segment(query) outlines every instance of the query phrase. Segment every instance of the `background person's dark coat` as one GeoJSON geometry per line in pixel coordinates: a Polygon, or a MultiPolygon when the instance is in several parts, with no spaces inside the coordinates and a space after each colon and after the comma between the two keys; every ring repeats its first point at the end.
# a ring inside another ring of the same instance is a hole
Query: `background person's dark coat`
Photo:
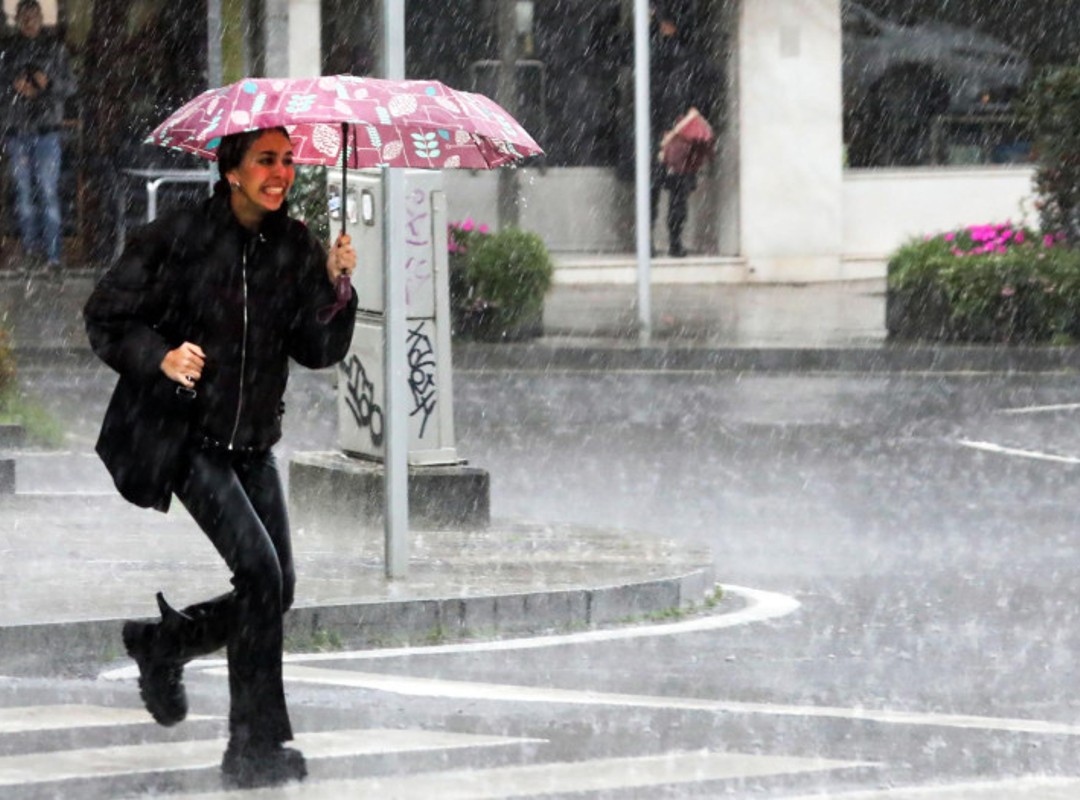
{"type": "MultiPolygon", "coordinates": [[[[650,32],[650,152],[654,167],[661,137],[693,106],[715,127],[717,123],[715,112],[719,109],[722,90],[722,74],[698,47],[689,42],[681,34],[665,37],[660,34],[658,24],[654,20],[650,32]]],[[[619,180],[633,181],[635,174],[635,155],[633,98],[632,91],[625,99],[620,117],[620,126],[626,132],[619,140],[616,176],[619,180]]],[[[627,87],[633,90],[632,70],[627,73],[627,87]]],[[[627,68],[632,67],[632,61],[628,61],[627,68]]],[[[629,48],[628,56],[634,55],[629,48]]]]}
{"type": "Polygon", "coordinates": [[[227,194],[218,194],[195,209],[184,210],[136,231],[122,255],[94,289],[83,311],[92,349],[120,375],[96,447],[123,496],[138,505],[166,510],[188,434],[238,449],[266,450],[279,440],[289,357],[309,368],[327,367],[346,356],[353,330],[357,297],[327,325],[318,324],[315,311],[334,302],[335,291],[326,274],[326,252],[301,223],[288,218],[284,210],[267,216],[257,235],[244,230],[232,215],[227,194]],[[159,368],[167,352],[185,341],[201,346],[207,358],[195,399],[187,404],[176,396],[176,385],[159,368]]]}
{"type": "Polygon", "coordinates": [[[44,31],[32,39],[17,33],[0,40],[0,134],[32,134],[60,130],[65,114],[65,101],[76,92],[76,84],[64,44],[51,33],[44,31]],[[48,87],[34,98],[27,98],[18,94],[13,85],[18,77],[27,77],[35,70],[43,72],[49,79],[48,87]]]}

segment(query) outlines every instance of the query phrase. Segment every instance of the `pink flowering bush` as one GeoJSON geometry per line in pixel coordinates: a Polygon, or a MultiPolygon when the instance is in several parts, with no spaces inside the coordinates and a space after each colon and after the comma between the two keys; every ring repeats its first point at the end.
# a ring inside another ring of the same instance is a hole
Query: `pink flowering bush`
{"type": "Polygon", "coordinates": [[[535,234],[511,227],[491,233],[486,225],[476,223],[471,218],[459,223],[450,223],[448,231],[451,307],[455,335],[493,341],[507,341],[541,335],[544,297],[552,282],[553,268],[549,254],[541,238],[535,234]]]}
{"type": "Polygon", "coordinates": [[[450,300],[453,323],[452,331],[456,334],[461,334],[470,327],[472,319],[486,311],[487,301],[477,294],[475,285],[470,281],[468,273],[469,252],[490,234],[487,224],[478,224],[471,217],[459,222],[448,223],[449,278],[450,300]]]}
{"type": "Polygon", "coordinates": [[[451,254],[457,254],[467,252],[470,241],[490,234],[487,224],[478,224],[470,217],[461,222],[451,222],[448,226],[448,249],[451,254]]]}
{"type": "Polygon", "coordinates": [[[1068,342],[1080,335],[1080,251],[1068,246],[1063,235],[1040,233],[1026,226],[1007,223],[974,225],[911,241],[898,250],[888,264],[889,305],[887,309],[889,331],[892,336],[990,342],[1068,342]]]}

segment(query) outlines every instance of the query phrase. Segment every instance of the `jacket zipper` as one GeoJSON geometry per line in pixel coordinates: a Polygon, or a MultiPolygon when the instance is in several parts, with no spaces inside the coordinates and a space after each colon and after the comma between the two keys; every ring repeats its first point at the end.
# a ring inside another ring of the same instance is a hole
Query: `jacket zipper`
{"type": "Polygon", "coordinates": [[[232,432],[228,445],[228,450],[233,450],[240,423],[243,406],[243,395],[246,370],[246,362],[248,331],[248,299],[247,268],[247,244],[245,243],[242,249],[242,275],[243,297],[243,328],[241,350],[240,375],[236,415],[232,432]]]}

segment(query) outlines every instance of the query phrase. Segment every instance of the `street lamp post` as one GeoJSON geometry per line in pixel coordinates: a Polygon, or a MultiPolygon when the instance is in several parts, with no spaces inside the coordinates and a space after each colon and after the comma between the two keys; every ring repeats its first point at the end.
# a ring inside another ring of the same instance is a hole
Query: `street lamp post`
{"type": "Polygon", "coordinates": [[[649,345],[651,338],[651,288],[650,284],[651,254],[650,177],[653,156],[650,150],[650,84],[649,19],[648,0],[635,0],[634,10],[635,143],[636,252],[637,258],[637,301],[639,340],[642,345],[649,345]]]}
{"type": "MultiPolygon", "coordinates": [[[[388,578],[403,578],[407,575],[409,550],[408,465],[408,418],[406,406],[406,310],[404,254],[405,248],[405,179],[403,170],[383,168],[385,276],[384,405],[386,416],[385,443],[385,570],[388,578]]],[[[384,74],[387,79],[405,79],[405,0],[384,0],[384,74]]]]}

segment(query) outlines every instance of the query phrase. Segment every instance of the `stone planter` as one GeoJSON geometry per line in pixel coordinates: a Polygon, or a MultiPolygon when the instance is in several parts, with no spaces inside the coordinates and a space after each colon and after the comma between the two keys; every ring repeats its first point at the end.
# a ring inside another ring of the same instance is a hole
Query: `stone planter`
{"type": "Polygon", "coordinates": [[[519,342],[537,338],[543,335],[543,314],[542,310],[523,319],[509,322],[496,306],[480,305],[472,308],[458,309],[454,321],[454,332],[461,337],[483,342],[519,342]]]}

